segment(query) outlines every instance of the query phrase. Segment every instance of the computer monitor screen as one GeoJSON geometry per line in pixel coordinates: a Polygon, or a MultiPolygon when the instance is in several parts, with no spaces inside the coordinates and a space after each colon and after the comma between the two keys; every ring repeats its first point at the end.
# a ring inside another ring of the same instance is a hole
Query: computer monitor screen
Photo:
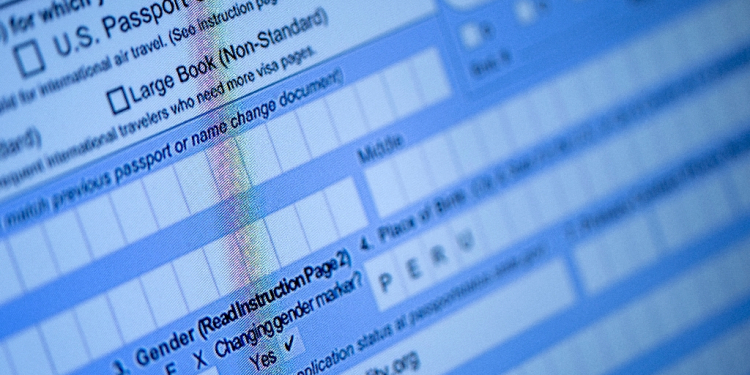
{"type": "Polygon", "coordinates": [[[463,374],[749,374],[750,367],[750,2],[746,0],[315,0],[0,0],[0,375],[463,374]]]}

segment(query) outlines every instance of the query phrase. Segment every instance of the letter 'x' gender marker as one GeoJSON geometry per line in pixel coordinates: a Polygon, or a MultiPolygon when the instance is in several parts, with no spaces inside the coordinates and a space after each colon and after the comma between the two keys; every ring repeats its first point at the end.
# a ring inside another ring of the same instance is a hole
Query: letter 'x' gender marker
{"type": "Polygon", "coordinates": [[[197,353],[192,353],[193,357],[196,359],[197,365],[196,369],[200,369],[204,366],[208,366],[208,363],[204,360],[202,358],[202,354],[203,354],[202,350],[198,350],[200,351],[196,354],[197,353]]]}

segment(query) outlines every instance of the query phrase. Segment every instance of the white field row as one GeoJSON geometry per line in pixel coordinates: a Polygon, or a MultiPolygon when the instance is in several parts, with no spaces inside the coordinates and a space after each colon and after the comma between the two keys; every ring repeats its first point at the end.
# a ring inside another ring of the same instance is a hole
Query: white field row
{"type": "MultiPolygon", "coordinates": [[[[486,227],[486,234],[492,244],[492,249],[510,246],[604,198],[622,188],[633,184],[666,166],[679,160],[716,139],[736,133],[750,117],[750,106],[740,104],[750,102],[750,71],[744,71],[739,78],[716,85],[666,110],[643,124],[630,129],[581,153],[519,183],[483,204],[479,210],[486,227]]],[[[416,150],[427,149],[444,135],[438,136],[405,151],[388,160],[397,165],[412,165],[419,169],[418,162],[411,159],[416,150]]],[[[735,171],[734,183],[738,199],[750,200],[744,169],[735,171]]],[[[423,173],[411,172],[391,177],[391,185],[417,186],[423,173]]],[[[723,206],[716,206],[716,217],[706,220],[719,223],[727,219],[727,214],[721,210],[731,202],[714,187],[712,192],[723,206]]],[[[663,222],[674,220],[682,213],[669,214],[665,212],[663,222]]],[[[432,163],[446,167],[446,161],[442,159],[432,163]]],[[[680,246],[675,240],[669,240],[668,247],[680,246]]],[[[705,197],[697,204],[706,206],[705,197]]],[[[385,177],[379,177],[380,183],[385,184],[385,177]]],[[[682,221],[673,223],[679,226],[682,221]]],[[[614,277],[616,273],[606,276],[614,277]]]]}
{"type": "Polygon", "coordinates": [[[694,352],[687,355],[676,363],[658,374],[663,375],[674,375],[702,373],[711,373],[727,375],[740,375],[750,373],[750,363],[747,359],[747,350],[750,346],[750,322],[744,322],[738,327],[733,328],[728,332],[694,352]]]}
{"type": "Polygon", "coordinates": [[[747,187],[750,182],[750,156],[746,156],[743,160],[727,169],[704,180],[698,181],[687,189],[667,198],[648,210],[637,214],[588,239],[577,246],[574,255],[575,263],[580,274],[585,288],[591,294],[597,293],[643,268],[655,263],[664,256],[678,250],[730,222],[739,214],[750,212],[750,196],[747,187]],[[733,196],[737,189],[739,206],[733,207],[735,200],[730,199],[730,189],[733,196]],[[728,189],[725,181],[731,181],[734,188],[728,189]]]}
{"type": "Polygon", "coordinates": [[[420,364],[419,372],[426,374],[443,374],[456,369],[459,365],[531,328],[573,305],[576,298],[571,279],[562,260],[556,259],[533,270],[476,301],[472,301],[465,307],[451,314],[427,328],[420,331],[385,349],[345,372],[346,375],[365,374],[370,369],[390,363],[396,358],[412,351],[418,352],[420,364]],[[465,338],[461,344],[447,338],[465,338]],[[493,324],[481,324],[489,321],[493,324]],[[470,337],[470,342],[464,341],[470,337]]]}
{"type": "Polygon", "coordinates": [[[492,228],[497,217],[483,217],[479,215],[480,208],[476,208],[450,221],[426,232],[365,262],[365,270],[379,309],[383,311],[413,296],[447,278],[467,269],[488,256],[500,250],[496,243],[488,242],[494,237],[485,232],[485,227],[492,228]],[[482,223],[482,219],[488,220],[482,223]]]}
{"type": "MultiPolygon", "coordinates": [[[[598,113],[680,74],[687,69],[708,63],[711,59],[729,52],[750,40],[750,26],[742,16],[750,12],[750,2],[734,1],[711,6],[694,14],[664,26],[654,32],[559,77],[540,85],[478,115],[393,157],[366,169],[365,174],[380,216],[385,217],[440,190],[531,146],[537,144],[598,113]],[[689,43],[689,49],[684,41],[699,39],[702,43],[689,43]]],[[[748,102],[732,97],[733,92],[715,99],[726,101],[724,112],[710,112],[725,124],[730,120],[721,117],[741,118],[733,113],[737,110],[746,112],[748,102]]],[[[676,138],[677,142],[666,142],[665,148],[679,148],[689,142],[702,141],[711,134],[700,133],[701,129],[692,129],[691,139],[676,138]]],[[[660,152],[665,138],[659,138],[656,143],[659,147],[649,152],[660,152]]],[[[746,86],[733,88],[747,98],[746,86]]],[[[722,103],[707,103],[714,109],[722,103]]],[[[706,133],[711,132],[711,127],[703,126],[706,133]]],[[[694,112],[705,117],[698,107],[694,112]]],[[[689,118],[669,119],[678,122],[689,118]]]]}
{"type": "MultiPolygon", "coordinates": [[[[522,364],[506,374],[513,375],[545,373],[552,374],[575,374],[588,375],[608,373],[656,347],[744,298],[750,294],[750,280],[747,276],[747,270],[750,265],[750,241],[746,241],[691,269],[636,301],[612,313],[522,364]]],[[[712,369],[709,373],[717,372],[712,369]]]]}
{"type": "Polygon", "coordinates": [[[437,50],[427,49],[305,106],[254,128],[207,150],[196,154],[56,216],[40,224],[13,235],[1,247],[10,245],[11,259],[0,250],[0,268],[0,304],[49,282],[203,210],[343,145],[451,96],[451,89],[437,50]]]}
{"type": "Polygon", "coordinates": [[[2,351],[0,351],[0,374],[37,375],[66,374],[150,333],[280,268],[368,224],[352,179],[348,178],[332,185],[237,231],[105,292],[6,339],[5,343],[12,363],[24,365],[15,367],[16,371],[4,372],[2,351]]]}
{"type": "MultiPolygon", "coordinates": [[[[742,192],[739,210],[732,209],[725,182],[730,181],[739,190],[750,181],[750,156],[746,156],[743,161],[708,179],[697,181],[694,186],[662,201],[645,213],[639,213],[580,244],[573,255],[587,292],[595,293],[647,266],[670,252],[675,251],[734,219],[737,215],[750,210],[750,193],[742,192]],[[649,222],[646,215],[655,215],[657,226],[655,230],[649,222]],[[665,239],[663,243],[655,238],[657,232],[665,239]]],[[[448,223],[431,230],[367,262],[365,266],[379,309],[384,310],[399,303],[472,265],[490,255],[497,253],[544,227],[547,222],[530,215],[523,199],[515,206],[512,202],[524,197],[507,195],[491,199],[448,223]],[[520,229],[523,224],[531,229],[520,229]]]]}

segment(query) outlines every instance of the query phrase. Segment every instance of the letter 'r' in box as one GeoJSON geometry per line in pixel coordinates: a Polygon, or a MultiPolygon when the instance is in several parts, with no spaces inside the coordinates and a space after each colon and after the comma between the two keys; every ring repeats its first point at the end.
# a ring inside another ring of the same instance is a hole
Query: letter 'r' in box
{"type": "Polygon", "coordinates": [[[106,94],[113,114],[116,115],[130,109],[130,105],[123,87],[121,86],[114,89],[108,91],[106,94]]]}
{"type": "Polygon", "coordinates": [[[15,46],[13,49],[15,60],[23,78],[27,78],[44,71],[45,65],[37,43],[35,39],[33,39],[15,46]]]}

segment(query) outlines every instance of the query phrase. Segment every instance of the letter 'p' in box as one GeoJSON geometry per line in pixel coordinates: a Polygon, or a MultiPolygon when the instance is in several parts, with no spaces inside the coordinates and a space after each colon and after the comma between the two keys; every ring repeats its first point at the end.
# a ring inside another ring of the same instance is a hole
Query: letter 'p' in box
{"type": "Polygon", "coordinates": [[[20,72],[23,78],[27,78],[42,72],[45,70],[45,65],[39,48],[35,39],[33,39],[17,45],[13,49],[14,57],[20,72]]]}

